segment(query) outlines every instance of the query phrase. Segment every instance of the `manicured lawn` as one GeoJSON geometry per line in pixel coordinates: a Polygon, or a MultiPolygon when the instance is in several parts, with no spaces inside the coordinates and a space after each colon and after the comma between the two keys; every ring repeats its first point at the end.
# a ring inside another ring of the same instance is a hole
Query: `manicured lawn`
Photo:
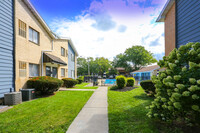
{"type": "Polygon", "coordinates": [[[91,96],[93,92],[68,91],[63,91],[61,92],[57,92],[57,94],[53,96],[45,98],[42,98],[27,102],[25,102],[19,105],[14,106],[14,107],[6,112],[0,114],[0,132],[8,132],[12,133],[21,132],[42,132],[63,132],[63,133],[67,131],[67,129],[70,125],[74,119],[91,96]]]}
{"type": "Polygon", "coordinates": [[[90,83],[82,83],[80,84],[75,85],[75,87],[73,88],[68,88],[71,89],[97,89],[99,87],[94,86],[96,87],[91,86],[93,87],[84,87],[90,83]]]}
{"type": "Polygon", "coordinates": [[[147,97],[141,87],[140,87],[131,91],[123,92],[114,91],[110,90],[108,92],[108,101],[109,105],[108,109],[109,121],[109,133],[156,133],[161,131],[164,133],[169,133],[173,131],[174,132],[173,128],[172,130],[171,130],[159,123],[157,123],[151,119],[146,116],[146,113],[149,111],[145,108],[153,99],[154,98],[147,97]]]}

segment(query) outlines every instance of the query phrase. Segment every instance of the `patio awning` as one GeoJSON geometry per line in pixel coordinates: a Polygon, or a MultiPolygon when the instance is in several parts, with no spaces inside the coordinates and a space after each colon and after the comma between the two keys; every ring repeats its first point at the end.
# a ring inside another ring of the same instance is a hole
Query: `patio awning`
{"type": "Polygon", "coordinates": [[[46,53],[44,53],[43,58],[43,62],[46,63],[54,63],[62,65],[66,65],[68,64],[61,59],[60,58],[50,54],[46,53]]]}

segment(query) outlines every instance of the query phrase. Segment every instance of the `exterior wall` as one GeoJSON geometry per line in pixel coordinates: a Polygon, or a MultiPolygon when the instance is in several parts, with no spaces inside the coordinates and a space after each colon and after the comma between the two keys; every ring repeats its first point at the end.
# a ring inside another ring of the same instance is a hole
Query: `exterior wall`
{"type": "MultiPolygon", "coordinates": [[[[56,56],[60,58],[67,63],[68,59],[69,58],[61,56],[61,46],[67,50],[68,48],[68,41],[64,40],[63,41],[59,40],[53,40],[48,33],[43,27],[32,13],[24,3],[22,0],[15,0],[16,4],[15,8],[16,12],[15,20],[16,22],[15,26],[16,34],[16,54],[15,52],[16,60],[16,66],[15,64],[16,70],[16,79],[15,84],[17,92],[20,88],[26,88],[26,82],[29,78],[29,63],[36,64],[40,65],[39,66],[40,75],[42,75],[41,72],[41,66],[42,50],[52,50],[52,40],[53,42],[53,51],[48,53],[56,56]],[[29,41],[29,26],[39,32],[39,45],[33,43],[29,41]],[[25,23],[27,24],[26,29],[27,33],[26,34],[26,38],[19,36],[18,31],[19,25],[18,23],[19,19],[25,23]],[[19,77],[19,61],[27,62],[26,63],[27,68],[26,73],[26,77],[19,77]]],[[[58,68],[58,78],[61,78],[61,75],[60,68],[64,68],[63,67],[67,69],[67,66],[61,66],[56,64],[58,68]]],[[[46,66],[54,66],[54,64],[45,64],[44,62],[43,69],[43,75],[46,75],[45,70],[46,70],[46,66]]]]}
{"type": "Polygon", "coordinates": [[[14,27],[13,29],[14,25],[14,1],[12,0],[0,0],[0,97],[1,99],[4,95],[6,93],[10,92],[10,90],[11,88],[13,92],[14,90],[14,27]]]}
{"type": "Polygon", "coordinates": [[[200,1],[198,0],[191,0],[193,1],[185,0],[177,0],[176,2],[176,6],[177,12],[176,10],[177,32],[177,47],[179,47],[188,43],[189,42],[200,42],[200,14],[200,1]]]}
{"type": "Polygon", "coordinates": [[[166,16],[165,21],[165,56],[169,55],[169,54],[176,46],[176,20],[175,18],[176,8],[175,4],[174,4],[169,11],[166,16]]]}
{"type": "Polygon", "coordinates": [[[75,57],[75,53],[70,44],[68,44],[68,77],[70,78],[74,78],[77,76],[73,77],[72,76],[72,72],[70,71],[75,71],[75,61],[72,61],[72,56],[71,55],[72,53],[75,57]]]}

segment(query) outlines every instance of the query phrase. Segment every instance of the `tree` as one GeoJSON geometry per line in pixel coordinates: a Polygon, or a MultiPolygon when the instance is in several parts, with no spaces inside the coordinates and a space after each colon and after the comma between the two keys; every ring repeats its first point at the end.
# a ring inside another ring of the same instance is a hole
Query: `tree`
{"type": "Polygon", "coordinates": [[[129,64],[124,54],[120,53],[122,54],[118,54],[116,57],[115,56],[113,61],[112,64],[114,68],[121,67],[127,69],[125,70],[129,72],[132,71],[132,68],[130,64],[130,62],[129,64]]]}
{"type": "Polygon", "coordinates": [[[84,75],[88,73],[88,64],[86,59],[82,57],[78,57],[77,60],[77,74],[80,75],[84,75]]]}
{"type": "Polygon", "coordinates": [[[157,61],[153,56],[153,55],[150,51],[144,50],[146,49],[142,46],[133,46],[130,48],[126,49],[125,53],[124,54],[125,57],[124,57],[127,62],[131,63],[131,65],[135,67],[136,70],[140,69],[143,66],[149,65],[149,64],[157,62],[157,61]]]}
{"type": "Polygon", "coordinates": [[[98,65],[97,69],[98,67],[98,74],[103,76],[104,72],[108,72],[109,68],[111,68],[111,62],[107,59],[103,57],[99,57],[101,58],[96,58],[95,61],[97,65],[98,63],[97,67],[98,65]]]}

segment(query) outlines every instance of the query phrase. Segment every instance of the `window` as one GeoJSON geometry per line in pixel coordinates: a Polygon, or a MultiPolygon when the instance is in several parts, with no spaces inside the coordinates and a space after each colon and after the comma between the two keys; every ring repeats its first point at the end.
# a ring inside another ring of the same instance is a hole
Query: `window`
{"type": "Polygon", "coordinates": [[[75,76],[74,70],[71,70],[71,77],[74,78],[75,76]]]}
{"type": "Polygon", "coordinates": [[[21,62],[20,60],[19,65],[19,77],[26,77],[26,62],[21,62]]]}
{"type": "Polygon", "coordinates": [[[25,38],[26,38],[26,23],[22,22],[24,21],[19,20],[18,22],[19,26],[19,35],[25,38]]]}
{"type": "Polygon", "coordinates": [[[35,77],[39,76],[39,65],[35,64],[29,64],[29,77],[35,77]]]}
{"type": "Polygon", "coordinates": [[[61,77],[65,77],[65,69],[63,68],[61,68],[61,77]]]}
{"type": "Polygon", "coordinates": [[[61,56],[65,56],[65,50],[62,46],[61,49],[61,56]]]}
{"type": "Polygon", "coordinates": [[[51,76],[52,72],[51,71],[51,67],[47,66],[46,67],[46,76],[51,76]]]}
{"type": "Polygon", "coordinates": [[[75,61],[75,57],[74,54],[71,54],[71,61],[75,62],[73,61],[75,61]]]}
{"type": "Polygon", "coordinates": [[[39,44],[39,32],[38,32],[33,29],[29,27],[29,41],[33,42],[37,44],[39,44]]]}

